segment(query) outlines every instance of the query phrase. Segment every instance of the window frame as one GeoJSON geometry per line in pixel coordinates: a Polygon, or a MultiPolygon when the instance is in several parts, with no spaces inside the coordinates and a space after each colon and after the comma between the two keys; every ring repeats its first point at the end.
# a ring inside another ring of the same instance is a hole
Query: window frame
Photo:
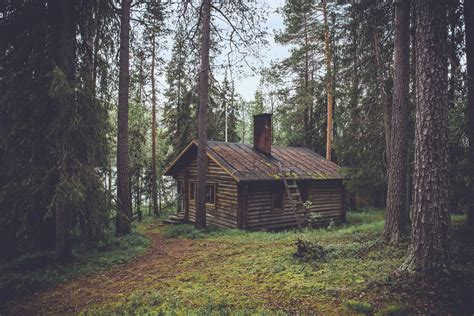
{"type": "Polygon", "coordinates": [[[179,211],[183,211],[184,209],[184,203],[186,198],[185,193],[184,181],[182,180],[178,180],[177,183],[178,195],[179,211]]]}
{"type": "Polygon", "coordinates": [[[189,202],[196,202],[196,188],[197,186],[196,181],[189,181],[188,184],[188,198],[189,202]]]}
{"type": "Polygon", "coordinates": [[[282,185],[278,184],[274,184],[273,186],[272,184],[271,199],[271,210],[274,212],[282,212],[284,209],[284,191],[282,185]],[[276,202],[278,198],[279,199],[278,204],[280,204],[278,207],[276,202]]]}
{"type": "Polygon", "coordinates": [[[206,183],[206,205],[215,206],[216,206],[217,202],[217,183],[212,182],[210,183],[206,183]],[[212,202],[208,202],[208,198],[207,200],[208,194],[208,187],[212,187],[214,192],[214,201],[212,202]]]}
{"type": "Polygon", "coordinates": [[[299,182],[301,183],[297,183],[298,189],[299,190],[302,202],[305,203],[309,200],[309,187],[307,183],[305,183],[299,182]]]}

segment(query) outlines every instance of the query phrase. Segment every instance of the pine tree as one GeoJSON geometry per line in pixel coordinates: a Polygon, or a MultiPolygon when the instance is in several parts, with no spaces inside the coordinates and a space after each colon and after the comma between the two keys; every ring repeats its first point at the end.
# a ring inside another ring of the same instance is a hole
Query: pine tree
{"type": "Polygon", "coordinates": [[[198,172],[197,179],[197,188],[196,215],[195,224],[196,228],[201,229],[206,226],[206,182],[207,160],[207,130],[208,124],[207,120],[209,85],[209,60],[210,38],[210,26],[211,4],[211,0],[203,0],[201,8],[201,61],[199,83],[199,96],[198,119],[198,142],[197,165],[198,172]]]}
{"type": "MultiPolygon", "coordinates": [[[[468,160],[470,163],[469,169],[468,188],[472,193],[474,190],[474,3],[471,1],[464,1],[465,36],[466,46],[467,77],[468,94],[467,99],[467,114],[468,112],[467,134],[469,143],[468,152],[468,160]]],[[[472,194],[468,194],[469,201],[467,206],[468,210],[468,222],[471,228],[474,228],[474,198],[472,194]]]]}
{"type": "Polygon", "coordinates": [[[5,255],[31,250],[56,249],[57,259],[61,261],[70,259],[71,239],[92,240],[99,238],[108,215],[108,205],[100,175],[104,171],[108,148],[106,135],[108,131],[106,105],[95,96],[102,91],[96,88],[96,80],[107,82],[104,69],[98,66],[105,51],[111,48],[105,43],[110,36],[109,28],[113,25],[111,17],[112,10],[108,4],[100,6],[93,3],[50,1],[9,2],[1,7],[3,19],[0,25],[2,34],[7,34],[0,45],[2,64],[1,76],[0,85],[5,94],[0,101],[1,132],[0,143],[1,158],[0,179],[0,206],[2,210],[0,222],[8,224],[0,227],[1,247],[5,255]],[[94,24],[85,12],[95,14],[94,24]],[[20,122],[14,117],[23,117],[20,122]],[[99,29],[97,25],[106,26],[99,29]]]}
{"type": "Polygon", "coordinates": [[[299,134],[303,146],[312,147],[311,132],[311,115],[313,112],[313,102],[314,96],[312,93],[314,84],[311,79],[314,77],[313,73],[316,70],[312,64],[316,55],[321,53],[316,41],[321,32],[315,4],[313,0],[287,0],[283,9],[283,14],[285,27],[284,31],[276,36],[274,40],[284,45],[295,45],[291,57],[283,61],[279,66],[284,71],[296,72],[296,79],[294,83],[297,92],[294,98],[294,102],[298,110],[297,112],[302,114],[301,120],[303,121],[302,130],[299,134]]]}
{"type": "Polygon", "coordinates": [[[156,116],[157,112],[157,97],[156,70],[158,65],[157,51],[159,47],[156,39],[165,34],[167,30],[164,27],[164,9],[161,2],[146,2],[146,10],[144,14],[144,24],[145,28],[144,41],[148,51],[151,51],[151,71],[150,75],[151,79],[151,113],[152,111],[151,119],[151,152],[151,173],[150,177],[151,187],[151,198],[154,216],[158,216],[160,212],[158,203],[157,170],[157,120],[156,116]]]}
{"type": "Polygon", "coordinates": [[[405,201],[406,200],[407,170],[407,130],[409,91],[409,24],[410,4],[409,0],[402,0],[395,3],[395,34],[394,67],[395,71],[394,78],[394,92],[392,109],[391,138],[389,161],[386,216],[383,236],[385,241],[391,243],[396,244],[404,237],[407,230],[408,218],[408,212],[405,201]]]}
{"type": "Polygon", "coordinates": [[[328,19],[328,7],[327,0],[323,0],[322,4],[324,27],[325,58],[326,62],[326,75],[327,109],[327,113],[326,152],[326,160],[332,161],[333,127],[333,98],[334,94],[333,87],[332,64],[332,52],[331,45],[329,24],[328,19]]]}
{"type": "Polygon", "coordinates": [[[135,212],[138,216],[139,221],[142,217],[142,197],[144,192],[145,176],[145,172],[147,165],[147,145],[148,133],[151,119],[147,107],[146,88],[148,63],[144,49],[139,43],[139,47],[132,47],[134,57],[130,80],[129,120],[129,155],[129,164],[130,186],[131,198],[135,207],[135,212]]]}
{"type": "Polygon", "coordinates": [[[152,95],[152,126],[151,124],[152,132],[152,157],[151,178],[152,186],[151,193],[151,197],[153,205],[153,214],[157,217],[159,214],[158,202],[157,189],[157,176],[156,165],[157,161],[156,150],[156,128],[157,130],[156,121],[156,82],[155,75],[156,53],[156,48],[155,39],[153,35],[152,42],[152,50],[151,73],[152,95]]]}
{"type": "Polygon", "coordinates": [[[412,234],[408,257],[402,267],[403,270],[416,271],[424,274],[442,272],[449,264],[449,228],[448,163],[448,110],[447,103],[448,73],[446,49],[447,35],[447,9],[446,2],[442,1],[416,0],[416,77],[417,93],[415,149],[414,197],[413,206],[412,234]]]}
{"type": "Polygon", "coordinates": [[[173,46],[171,58],[167,66],[166,75],[166,79],[168,87],[164,94],[166,99],[164,107],[163,120],[163,124],[166,129],[166,136],[167,142],[171,144],[173,149],[169,156],[165,159],[169,162],[175,157],[188,145],[190,141],[196,138],[196,112],[197,97],[192,84],[194,78],[189,78],[188,73],[188,63],[195,60],[190,60],[187,54],[188,46],[185,40],[184,29],[179,29],[176,34],[175,41],[173,46]]]}
{"type": "Polygon", "coordinates": [[[130,194],[129,171],[128,119],[129,93],[129,74],[130,24],[130,0],[122,0],[120,36],[119,81],[119,93],[118,116],[117,151],[117,192],[118,208],[116,226],[116,230],[117,234],[127,234],[131,232],[131,219],[132,215],[130,194]]]}

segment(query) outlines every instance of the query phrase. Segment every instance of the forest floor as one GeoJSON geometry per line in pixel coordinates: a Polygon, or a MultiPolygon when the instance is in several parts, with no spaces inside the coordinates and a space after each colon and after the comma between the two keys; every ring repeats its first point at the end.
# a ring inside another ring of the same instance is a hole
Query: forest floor
{"type": "Polygon", "coordinates": [[[305,263],[292,258],[296,248],[295,243],[301,235],[296,232],[248,232],[236,230],[212,229],[204,232],[196,231],[189,225],[166,226],[157,221],[140,224],[138,230],[151,240],[149,249],[138,258],[126,263],[117,265],[102,272],[79,277],[38,293],[6,302],[2,311],[6,314],[128,314],[161,313],[170,315],[191,314],[207,315],[212,314],[306,314],[310,313],[331,314],[346,314],[473,313],[474,247],[461,229],[464,218],[460,216],[453,216],[453,270],[448,279],[434,283],[421,280],[407,280],[392,273],[400,266],[406,251],[406,244],[396,247],[384,245],[379,238],[383,225],[383,212],[372,210],[370,211],[348,213],[348,224],[340,227],[305,231],[306,237],[322,246],[326,255],[316,263],[305,263]]]}

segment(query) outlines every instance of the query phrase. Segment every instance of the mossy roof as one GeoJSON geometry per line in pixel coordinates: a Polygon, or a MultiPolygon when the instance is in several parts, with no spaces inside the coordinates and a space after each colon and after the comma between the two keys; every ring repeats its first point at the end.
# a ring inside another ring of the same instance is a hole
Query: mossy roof
{"type": "MultiPolygon", "coordinates": [[[[266,155],[255,149],[252,145],[240,143],[236,143],[212,141],[207,141],[207,148],[208,157],[212,159],[231,175],[236,181],[247,181],[270,180],[281,179],[281,172],[279,168],[279,161],[286,176],[285,177],[306,180],[320,180],[343,179],[344,177],[339,172],[340,167],[334,163],[327,160],[320,155],[307,148],[301,147],[292,147],[272,146],[271,155],[266,155]]],[[[191,156],[195,156],[197,151],[197,141],[192,141],[165,171],[165,175],[173,175],[185,162],[191,156]]]]}

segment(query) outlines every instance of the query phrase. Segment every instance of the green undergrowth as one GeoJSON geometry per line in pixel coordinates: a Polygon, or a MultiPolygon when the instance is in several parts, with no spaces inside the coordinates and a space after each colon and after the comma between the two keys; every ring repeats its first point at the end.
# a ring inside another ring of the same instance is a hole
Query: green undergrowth
{"type": "MultiPolygon", "coordinates": [[[[253,232],[231,229],[209,228],[203,231],[196,230],[190,225],[173,225],[155,228],[170,240],[177,238],[193,240],[197,245],[194,253],[178,264],[176,268],[180,272],[174,277],[165,279],[151,288],[143,288],[137,293],[131,293],[126,301],[112,302],[89,309],[85,313],[100,314],[106,311],[118,311],[125,310],[129,313],[141,314],[146,313],[170,315],[226,315],[235,314],[248,315],[273,314],[318,313],[325,314],[348,313],[344,303],[362,295],[364,299],[370,300],[370,284],[384,279],[401,264],[407,246],[393,247],[383,245],[379,237],[383,228],[383,211],[370,209],[347,214],[347,223],[336,228],[307,229],[302,233],[294,230],[277,232],[253,232]],[[324,252],[324,259],[317,263],[295,259],[296,242],[302,238],[318,244],[324,252]]],[[[395,299],[391,299],[372,306],[376,310],[400,303],[395,299]]]]}
{"type": "Polygon", "coordinates": [[[195,307],[187,306],[177,299],[165,300],[159,292],[154,291],[147,293],[140,291],[131,295],[121,302],[113,304],[108,304],[82,311],[79,315],[153,315],[174,316],[178,315],[215,316],[225,316],[229,315],[240,316],[249,316],[253,315],[266,316],[281,316],[289,314],[282,311],[278,311],[266,309],[251,309],[247,308],[235,309],[232,305],[225,301],[217,301],[210,300],[202,302],[199,307],[195,307]]]}
{"type": "Polygon", "coordinates": [[[126,262],[138,256],[147,250],[150,243],[149,239],[140,233],[136,232],[129,235],[121,237],[110,237],[93,248],[87,247],[81,247],[73,252],[77,258],[73,263],[61,265],[54,263],[54,252],[44,252],[24,255],[15,259],[0,263],[0,302],[4,302],[5,300],[26,295],[49,288],[77,277],[102,271],[114,265],[126,262]]]}
{"type": "Polygon", "coordinates": [[[207,239],[211,240],[216,239],[235,242],[248,242],[254,240],[260,242],[272,242],[276,240],[295,240],[302,235],[319,239],[323,239],[328,238],[332,240],[340,238],[345,238],[349,235],[364,233],[377,232],[383,229],[384,219],[382,210],[376,209],[365,209],[355,212],[349,212],[347,215],[347,222],[334,229],[327,229],[323,228],[317,229],[313,229],[307,228],[301,233],[296,230],[291,230],[274,232],[260,231],[255,231],[251,232],[243,230],[219,228],[220,227],[210,226],[202,230],[195,229],[193,225],[189,224],[173,225],[166,226],[162,231],[163,235],[168,238],[207,239]]]}
{"type": "MultiPolygon", "coordinates": [[[[129,280],[140,284],[139,288],[119,295],[111,295],[94,305],[89,305],[80,312],[86,315],[120,314],[143,315],[290,315],[298,314],[347,315],[404,315],[418,313],[446,314],[472,310],[467,305],[460,309],[438,303],[445,298],[431,295],[431,289],[401,282],[395,285],[392,276],[406,256],[407,242],[395,247],[383,244],[380,238],[384,224],[382,210],[367,209],[347,213],[347,223],[334,227],[310,229],[299,232],[294,230],[275,232],[251,232],[240,230],[210,227],[202,231],[194,229],[192,225],[165,225],[145,224],[140,226],[142,232],[153,234],[160,234],[166,238],[159,240],[166,255],[158,254],[154,257],[146,257],[153,269],[158,269],[156,275],[146,277],[153,280],[129,280]],[[295,254],[298,245],[302,240],[311,244],[309,256],[295,254]],[[161,264],[168,264],[167,268],[160,270],[161,264]]],[[[471,293],[471,283],[464,281],[473,279],[474,249],[469,241],[473,238],[462,230],[465,217],[453,216],[453,254],[455,271],[459,270],[456,293],[471,293]]],[[[456,294],[448,294],[454,305],[459,306],[469,301],[469,297],[460,297],[456,294]]],[[[127,288],[127,283],[122,283],[121,288],[127,288]]],[[[148,269],[145,262],[143,268],[148,269]]]]}
{"type": "MultiPolygon", "coordinates": [[[[384,245],[380,238],[384,223],[382,210],[365,209],[355,212],[348,212],[346,223],[335,228],[307,229],[302,233],[294,230],[277,232],[256,232],[210,227],[203,231],[195,230],[192,225],[163,226],[156,229],[170,240],[178,239],[191,240],[197,245],[195,251],[176,266],[178,274],[173,277],[164,279],[158,284],[131,294],[126,300],[102,304],[84,312],[92,314],[102,314],[108,311],[123,311],[127,314],[196,315],[246,315],[303,314],[330,314],[403,315],[411,314],[424,308],[416,305],[417,296],[411,297],[393,291],[389,281],[392,274],[403,262],[407,248],[407,242],[395,247],[384,245]],[[308,240],[314,246],[311,255],[319,260],[302,260],[296,255],[297,241],[308,240]]],[[[463,223],[465,217],[453,216],[453,228],[463,223]]],[[[446,311],[430,306],[426,311],[441,312],[446,311]]]]}

